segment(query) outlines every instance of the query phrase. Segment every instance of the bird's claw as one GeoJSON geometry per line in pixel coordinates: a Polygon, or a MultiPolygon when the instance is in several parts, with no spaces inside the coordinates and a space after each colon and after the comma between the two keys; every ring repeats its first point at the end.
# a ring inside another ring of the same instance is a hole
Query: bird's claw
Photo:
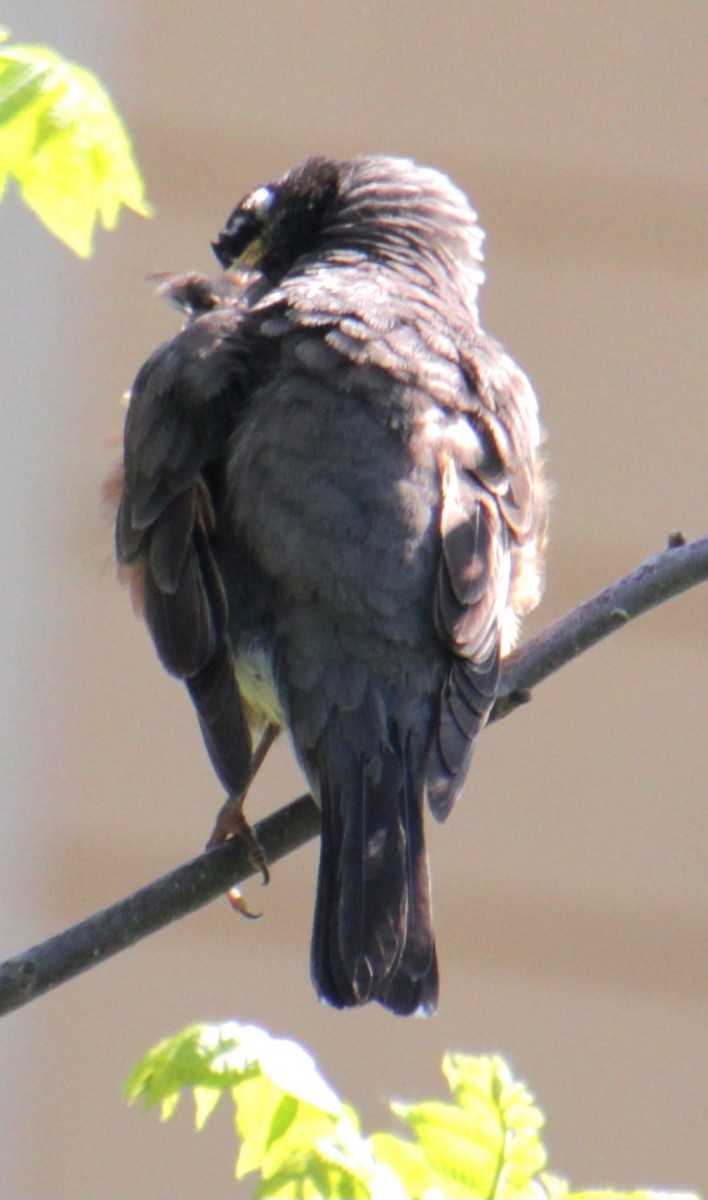
{"type": "MultiPolygon", "coordinates": [[[[264,851],[253,829],[244,816],[243,809],[244,797],[236,795],[228,797],[217,816],[213,831],[207,843],[207,850],[219,845],[233,838],[237,838],[245,844],[250,861],[256,870],[260,871],[264,885],[270,881],[270,874],[264,851]]],[[[240,911],[245,911],[240,902],[233,905],[240,911]]]]}
{"type": "Polygon", "coordinates": [[[226,893],[227,898],[232,908],[241,915],[250,919],[260,919],[263,913],[254,913],[248,906],[247,902],[238,888],[234,885],[226,893]]]}

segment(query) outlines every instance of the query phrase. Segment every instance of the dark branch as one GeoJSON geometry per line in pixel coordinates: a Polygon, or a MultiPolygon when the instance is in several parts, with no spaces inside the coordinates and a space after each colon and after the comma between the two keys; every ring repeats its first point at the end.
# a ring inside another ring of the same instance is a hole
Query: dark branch
{"type": "MultiPolygon", "coordinates": [[[[203,854],[143,888],[127,898],[0,965],[0,1013],[9,1012],[166,925],[204,905],[256,872],[243,843],[232,841],[203,854]]],[[[529,697],[529,690],[626,622],[708,578],[708,537],[687,545],[677,534],[670,539],[669,548],[566,615],[507,658],[504,665],[502,683],[492,719],[504,717],[529,697]]],[[[311,797],[300,797],[254,827],[269,863],[276,861],[318,835],[320,815],[311,797]]]]}
{"type": "MultiPolygon", "coordinates": [[[[198,909],[255,873],[245,842],[233,839],[202,854],[142,888],[124,899],[0,965],[0,1014],[11,1011],[172,922],[198,909]]],[[[316,836],[319,831],[319,810],[307,794],[257,824],[256,831],[268,863],[276,861],[316,836]]]]}
{"type": "Polygon", "coordinates": [[[671,534],[667,550],[646,560],[633,571],[580,605],[505,658],[500,692],[490,720],[498,720],[527,698],[531,689],[598,642],[640,615],[708,579],[708,537],[687,544],[680,534],[671,534]]]}

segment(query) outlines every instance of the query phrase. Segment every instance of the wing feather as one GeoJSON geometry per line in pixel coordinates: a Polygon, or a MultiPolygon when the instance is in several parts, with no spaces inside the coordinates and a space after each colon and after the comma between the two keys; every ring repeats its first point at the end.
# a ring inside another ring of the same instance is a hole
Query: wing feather
{"type": "Polygon", "coordinates": [[[124,438],[124,476],[116,523],[116,543],[119,562],[130,569],[134,591],[139,595],[144,616],[160,658],[167,670],[186,682],[196,708],[207,749],[221,781],[230,793],[239,794],[249,780],[251,757],[250,735],[234,674],[227,642],[228,600],[209,540],[214,520],[208,479],[218,474],[219,457],[224,455],[245,388],[239,369],[240,312],[234,305],[197,314],[176,337],[155,352],[139,372],[131,393],[124,438]]]}
{"type": "Polygon", "coordinates": [[[434,602],[434,620],[439,635],[452,650],[453,659],[442,689],[437,729],[429,757],[427,789],[430,809],[440,821],[449,814],[465,779],[476,737],[488,719],[499,683],[503,635],[517,607],[517,577],[524,571],[533,575],[544,532],[543,500],[536,462],[538,427],[535,396],[527,380],[495,343],[481,339],[464,368],[469,390],[462,412],[450,417],[449,449],[442,462],[439,520],[440,553],[434,602]]]}

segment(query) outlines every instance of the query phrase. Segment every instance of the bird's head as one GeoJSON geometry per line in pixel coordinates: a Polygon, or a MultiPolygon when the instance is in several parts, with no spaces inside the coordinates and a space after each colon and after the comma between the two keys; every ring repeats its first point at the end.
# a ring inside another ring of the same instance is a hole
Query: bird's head
{"type": "Polygon", "coordinates": [[[447,272],[464,272],[467,287],[475,291],[482,279],[482,234],[476,222],[476,216],[463,193],[442,173],[401,158],[374,155],[339,161],[321,157],[312,157],[277,181],[257,188],[238,204],[212,247],[224,268],[247,266],[259,270],[273,283],[294,269],[301,270],[311,261],[344,260],[348,254],[398,266],[435,262],[447,272]]]}
{"type": "Polygon", "coordinates": [[[301,256],[317,248],[322,230],[337,199],[340,183],[338,164],[320,157],[309,159],[278,182],[260,186],[244,198],[233,211],[224,228],[212,246],[219,261],[225,269],[235,265],[256,268],[272,278],[281,278],[301,256]]]}

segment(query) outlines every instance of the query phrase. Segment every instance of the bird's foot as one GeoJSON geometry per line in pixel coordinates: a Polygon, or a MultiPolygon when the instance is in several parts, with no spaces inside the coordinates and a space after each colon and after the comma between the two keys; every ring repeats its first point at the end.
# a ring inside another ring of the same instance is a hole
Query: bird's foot
{"type": "MultiPolygon", "coordinates": [[[[245,844],[251,864],[261,873],[264,884],[269,883],[270,875],[264,851],[253,829],[246,819],[243,812],[244,796],[230,795],[217,815],[213,831],[207,843],[207,849],[220,845],[233,838],[237,838],[245,844]]],[[[234,905],[242,911],[240,905],[234,905]]]]}

